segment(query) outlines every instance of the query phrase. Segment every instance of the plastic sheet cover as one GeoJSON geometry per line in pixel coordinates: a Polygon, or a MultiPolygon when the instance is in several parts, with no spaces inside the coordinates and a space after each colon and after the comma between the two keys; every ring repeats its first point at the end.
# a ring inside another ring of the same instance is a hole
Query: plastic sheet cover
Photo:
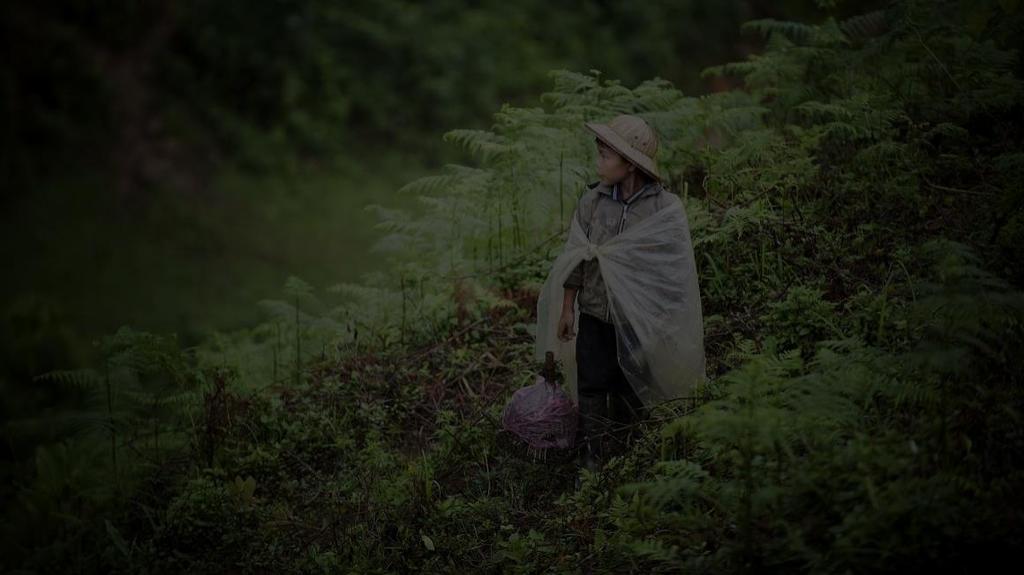
{"type": "MultiPolygon", "coordinates": [[[[578,401],[575,337],[563,342],[556,336],[564,293],[563,283],[581,260],[597,260],[608,296],[612,320],[616,328],[618,361],[631,386],[647,408],[667,400],[690,395],[695,386],[706,379],[702,313],[698,280],[687,218],[681,201],[676,201],[599,245],[590,242],[574,214],[563,252],[555,260],[538,298],[535,359],[540,362],[550,350],[561,364],[565,378],[565,389],[576,406],[578,401]]],[[[574,331],[579,325],[579,307],[574,306],[574,331]]]]}

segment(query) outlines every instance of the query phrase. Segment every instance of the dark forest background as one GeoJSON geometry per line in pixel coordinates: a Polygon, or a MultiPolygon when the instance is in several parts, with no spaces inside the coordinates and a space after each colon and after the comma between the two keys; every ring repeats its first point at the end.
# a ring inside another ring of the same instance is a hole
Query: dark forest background
{"type": "Polygon", "coordinates": [[[639,10],[629,2],[470,2],[224,2],[171,0],[148,2],[8,2],[3,6],[4,121],[2,164],[5,261],[18,264],[2,288],[4,301],[44,307],[74,330],[91,335],[115,328],[127,317],[139,325],[193,334],[204,328],[244,325],[254,319],[252,302],[275,291],[292,271],[319,284],[353,279],[376,266],[363,248],[376,236],[359,209],[370,200],[408,208],[409,203],[392,193],[403,183],[447,163],[466,160],[465,151],[441,141],[440,134],[454,127],[487,128],[497,106],[530,102],[550,85],[549,69],[596,70],[629,86],[662,76],[691,96],[729,87],[729,80],[701,79],[699,71],[710,64],[743,58],[762,43],[756,35],[740,35],[740,22],[761,17],[819,18],[822,12],[813,2],[654,2],[639,10]]]}

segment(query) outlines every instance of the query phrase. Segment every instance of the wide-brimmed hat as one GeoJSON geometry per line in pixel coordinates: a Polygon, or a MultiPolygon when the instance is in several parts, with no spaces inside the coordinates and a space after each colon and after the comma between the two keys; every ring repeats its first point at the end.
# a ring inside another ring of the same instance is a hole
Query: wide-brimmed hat
{"type": "Polygon", "coordinates": [[[646,121],[636,115],[620,114],[606,124],[594,122],[585,122],[585,126],[610,147],[636,165],[645,172],[657,180],[661,180],[656,163],[656,156],[658,145],[658,136],[646,121]]]}

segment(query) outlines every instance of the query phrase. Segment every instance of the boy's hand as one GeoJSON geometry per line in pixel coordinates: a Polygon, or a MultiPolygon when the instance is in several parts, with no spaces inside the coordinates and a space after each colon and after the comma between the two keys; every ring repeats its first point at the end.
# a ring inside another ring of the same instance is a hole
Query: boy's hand
{"type": "Polygon", "coordinates": [[[570,309],[568,310],[563,310],[558,322],[557,333],[559,339],[563,341],[568,341],[577,335],[574,329],[574,320],[575,320],[573,311],[570,309]]]}

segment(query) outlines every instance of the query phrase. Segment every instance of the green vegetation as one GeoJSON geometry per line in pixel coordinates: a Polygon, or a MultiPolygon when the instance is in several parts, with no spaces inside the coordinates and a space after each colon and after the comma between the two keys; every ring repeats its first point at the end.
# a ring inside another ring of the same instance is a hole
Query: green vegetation
{"type": "MultiPolygon", "coordinates": [[[[395,189],[448,163],[472,160],[463,148],[442,142],[439,135],[452,127],[485,128],[500,102],[528,103],[549,86],[548,70],[597,68],[630,84],[657,75],[697,93],[716,85],[699,77],[700,68],[750,50],[756,37],[739,38],[740,6],[712,1],[653,3],[639,13],[628,3],[473,2],[346,2],[315,0],[264,4],[178,0],[143,3],[115,0],[99,8],[80,2],[53,4],[16,0],[0,5],[0,30],[11,59],[2,74],[4,129],[0,131],[0,256],[12,271],[0,286],[0,339],[35,342],[50,351],[30,368],[23,354],[3,350],[0,378],[10,412],[36,411],[53,403],[35,402],[30,377],[42,371],[99,362],[90,341],[129,322],[138,329],[178,333],[184,345],[196,345],[211,330],[233,330],[265,319],[255,302],[272,297],[290,274],[320,286],[362,280],[363,274],[390,271],[367,247],[381,235],[361,208],[368,203],[416,211],[419,201],[395,189]]],[[[750,9],[757,15],[813,11],[807,0],[792,0],[750,9]]]]}
{"type": "Polygon", "coordinates": [[[454,129],[444,135],[478,158],[474,166],[452,164],[403,188],[423,205],[418,213],[372,205],[384,234],[375,248],[389,270],[320,290],[293,276],[279,299],[261,303],[270,319],[247,329],[220,333],[195,346],[126,328],[97,342],[102,361],[93,369],[55,372],[39,379],[78,389],[83,409],[13,422],[22,435],[54,433],[46,424],[68,426],[61,442],[39,444],[34,457],[8,473],[20,483],[7,501],[4,567],[39,571],[188,572],[539,572],[885,573],[982,571],[1021,548],[1024,516],[1013,494],[1021,489],[1024,326],[1024,154],[1021,150],[1023,62],[1012,44],[1024,17],[1018,2],[903,2],[880,11],[813,24],[761,19],[743,26],[767,39],[763,53],[704,72],[742,78],[743,88],[690,98],[659,78],[629,88],[596,72],[555,71],[541,107],[502,106],[491,129],[454,129]],[[511,392],[532,380],[531,316],[537,289],[557,251],[594,150],[581,122],[624,112],[645,116],[664,137],[660,165],[686,205],[699,262],[711,380],[696,411],[665,405],[643,424],[641,438],[596,475],[565,464],[522,461],[498,438],[497,418],[511,392]]]}

